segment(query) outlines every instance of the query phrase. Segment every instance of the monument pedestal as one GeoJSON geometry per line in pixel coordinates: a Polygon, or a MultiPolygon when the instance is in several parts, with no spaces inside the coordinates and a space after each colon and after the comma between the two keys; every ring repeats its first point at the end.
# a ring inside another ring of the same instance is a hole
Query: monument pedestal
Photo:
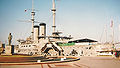
{"type": "Polygon", "coordinates": [[[12,47],[13,46],[7,45],[9,46],[5,46],[5,55],[12,55],[11,51],[12,47]]]}

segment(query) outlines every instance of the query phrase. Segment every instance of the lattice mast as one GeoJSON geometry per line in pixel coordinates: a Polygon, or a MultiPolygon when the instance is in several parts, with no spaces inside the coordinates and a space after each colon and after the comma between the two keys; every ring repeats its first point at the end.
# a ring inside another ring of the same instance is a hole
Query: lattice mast
{"type": "Polygon", "coordinates": [[[32,30],[31,35],[32,33],[31,38],[33,41],[34,39],[34,21],[35,23],[34,18],[35,14],[34,7],[34,1],[32,0],[32,10],[31,14],[32,18],[31,17],[32,25],[32,30]]]}

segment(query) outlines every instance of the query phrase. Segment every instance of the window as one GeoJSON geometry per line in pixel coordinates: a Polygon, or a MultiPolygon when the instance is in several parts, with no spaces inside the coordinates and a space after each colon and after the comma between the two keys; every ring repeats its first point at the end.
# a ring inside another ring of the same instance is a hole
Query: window
{"type": "Polygon", "coordinates": [[[92,47],[89,47],[90,50],[92,47]]]}
{"type": "Polygon", "coordinates": [[[88,49],[88,47],[85,48],[88,49]]]}

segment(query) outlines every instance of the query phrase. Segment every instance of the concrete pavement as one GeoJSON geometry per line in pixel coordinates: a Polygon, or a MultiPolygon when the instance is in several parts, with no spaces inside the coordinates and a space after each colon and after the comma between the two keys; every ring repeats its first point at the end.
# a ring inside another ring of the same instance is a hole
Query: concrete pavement
{"type": "Polygon", "coordinates": [[[114,59],[111,57],[80,57],[80,60],[78,61],[69,62],[61,63],[48,64],[44,64],[30,65],[1,65],[0,68],[120,68],[120,60],[116,59],[114,59]]]}

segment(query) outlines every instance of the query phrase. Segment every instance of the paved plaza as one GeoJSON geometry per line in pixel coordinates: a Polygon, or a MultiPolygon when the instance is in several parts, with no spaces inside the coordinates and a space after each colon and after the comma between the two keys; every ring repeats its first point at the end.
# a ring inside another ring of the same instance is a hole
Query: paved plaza
{"type": "Polygon", "coordinates": [[[120,68],[120,60],[116,59],[114,59],[111,57],[80,57],[80,60],[78,61],[69,62],[61,63],[47,64],[42,64],[28,65],[0,65],[0,68],[120,68]]]}

